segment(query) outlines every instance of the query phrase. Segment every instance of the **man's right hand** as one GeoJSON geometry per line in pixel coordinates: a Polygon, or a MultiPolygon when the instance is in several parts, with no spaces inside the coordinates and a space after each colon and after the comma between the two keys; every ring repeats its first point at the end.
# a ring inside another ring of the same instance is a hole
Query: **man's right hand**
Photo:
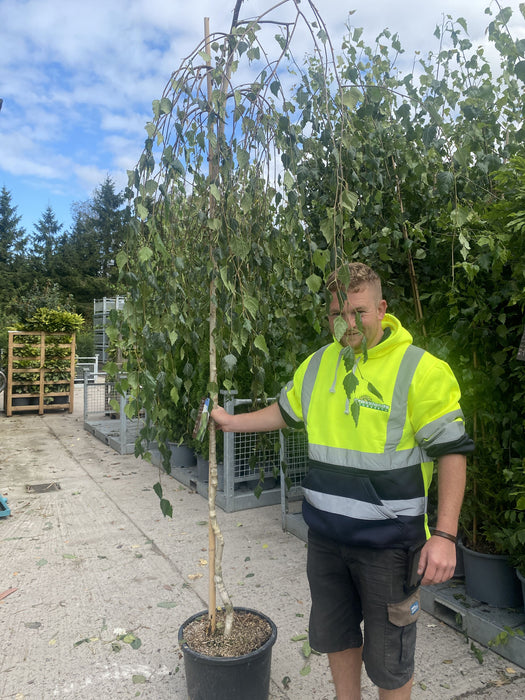
{"type": "Polygon", "coordinates": [[[215,421],[216,427],[224,432],[234,432],[234,428],[230,426],[234,417],[230,414],[221,406],[217,406],[212,409],[210,416],[215,421]]]}

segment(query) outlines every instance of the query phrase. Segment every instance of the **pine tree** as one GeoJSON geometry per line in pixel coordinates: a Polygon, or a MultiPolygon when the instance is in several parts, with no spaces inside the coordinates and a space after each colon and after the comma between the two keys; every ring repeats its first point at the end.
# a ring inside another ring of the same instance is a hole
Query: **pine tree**
{"type": "Polygon", "coordinates": [[[12,205],[11,193],[3,186],[0,195],[0,266],[8,266],[12,265],[22,252],[27,241],[25,233],[25,229],[19,226],[21,220],[21,216],[17,216],[17,207],[12,205]]]}
{"type": "Polygon", "coordinates": [[[58,222],[51,206],[48,206],[40,219],[34,227],[35,232],[32,237],[33,251],[36,258],[42,265],[45,271],[50,272],[52,267],[53,260],[59,240],[59,235],[63,225],[58,222]]]}
{"type": "Polygon", "coordinates": [[[116,294],[117,273],[115,263],[115,258],[123,243],[126,225],[129,220],[129,210],[121,208],[124,202],[124,194],[115,192],[115,184],[108,176],[100,187],[96,189],[92,199],[74,205],[73,210],[74,223],[71,231],[64,233],[60,239],[54,259],[57,278],[62,288],[73,295],[82,314],[89,318],[91,313],[94,299],[116,294]]]}

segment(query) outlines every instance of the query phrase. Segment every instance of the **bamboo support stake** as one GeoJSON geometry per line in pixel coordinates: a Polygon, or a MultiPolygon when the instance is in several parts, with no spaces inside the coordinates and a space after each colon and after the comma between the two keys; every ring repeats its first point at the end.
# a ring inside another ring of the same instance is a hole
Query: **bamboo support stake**
{"type": "MultiPolygon", "coordinates": [[[[426,331],[424,322],[421,302],[417,278],[412,256],[410,249],[407,249],[409,274],[414,301],[416,314],[416,320],[421,321],[423,334],[426,338],[426,331]]],[[[397,172],[397,167],[394,158],[392,158],[392,163],[394,171],[396,184],[396,190],[401,214],[404,215],[404,205],[402,197],[399,178],[397,172]]],[[[403,236],[405,241],[408,241],[408,232],[405,221],[402,225],[403,236]]]]}
{"type": "MultiPolygon", "coordinates": [[[[222,557],[224,545],[224,539],[217,521],[216,506],[217,478],[216,433],[215,424],[211,421],[209,436],[209,488],[208,492],[210,556],[209,567],[209,628],[213,633],[216,622],[216,591],[218,587],[226,612],[225,621],[224,636],[228,636],[231,632],[233,621],[233,606],[224,583],[222,573],[222,557]]],[[[209,253],[213,268],[210,286],[210,385],[214,387],[211,397],[214,405],[218,404],[215,333],[217,316],[216,283],[218,272],[213,250],[213,242],[210,237],[209,253]]],[[[209,143],[209,183],[215,183],[219,178],[219,151],[224,133],[224,119],[219,119],[217,125],[217,152],[209,143]]],[[[224,96],[227,91],[233,58],[231,50],[222,75],[221,90],[224,96]]],[[[207,60],[207,91],[209,110],[212,105],[212,92],[211,59],[207,60]]],[[[210,44],[209,18],[204,18],[206,54],[211,57],[210,44]]],[[[217,209],[217,203],[210,191],[209,202],[209,216],[214,219],[217,209]]],[[[234,12],[232,27],[236,26],[239,11],[243,0],[237,0],[234,12]]]]}
{"type": "MultiPolygon", "coordinates": [[[[473,492],[474,505],[472,527],[472,545],[475,550],[477,545],[478,526],[477,509],[478,489],[478,485],[476,477],[476,469],[474,469],[474,476],[472,488],[473,492]]],[[[478,437],[478,413],[475,409],[473,419],[473,439],[476,444],[478,437]]],[[[478,359],[476,350],[473,351],[473,365],[475,371],[478,367],[478,359]]],[[[477,461],[475,452],[473,458],[474,466],[477,461]]]]}
{"type": "MultiPolygon", "coordinates": [[[[209,479],[208,500],[209,522],[209,584],[208,603],[209,631],[214,634],[216,626],[216,594],[215,577],[216,555],[216,489],[217,485],[216,434],[215,424],[210,420],[209,431],[209,479]]],[[[209,332],[209,360],[210,384],[216,386],[217,382],[215,335],[216,323],[215,279],[213,276],[210,285],[209,332]]],[[[209,174],[210,184],[215,178],[214,155],[210,143],[209,150],[209,174]]],[[[210,60],[208,60],[207,83],[208,102],[211,110],[211,99],[212,89],[210,60]]],[[[205,17],[204,24],[206,51],[209,56],[209,18],[205,17]]],[[[215,212],[215,201],[210,193],[209,202],[209,215],[211,219],[215,212]]],[[[213,246],[210,240],[209,252],[215,269],[215,261],[213,255],[213,246]]],[[[217,402],[217,392],[211,398],[215,406],[217,402]]]]}

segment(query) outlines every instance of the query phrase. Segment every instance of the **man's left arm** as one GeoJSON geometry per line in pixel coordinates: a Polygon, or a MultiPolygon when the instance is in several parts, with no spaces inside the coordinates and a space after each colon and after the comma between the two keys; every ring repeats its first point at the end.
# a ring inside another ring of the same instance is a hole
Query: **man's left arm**
{"type": "MultiPolygon", "coordinates": [[[[458,521],[464,494],[466,479],[466,456],[461,454],[447,454],[438,457],[438,510],[436,530],[447,533],[453,536],[457,536],[458,521]]],[[[441,536],[433,535],[426,543],[421,552],[418,573],[423,574],[422,585],[442,583],[448,580],[453,576],[456,564],[456,547],[454,542],[441,536]]]]}

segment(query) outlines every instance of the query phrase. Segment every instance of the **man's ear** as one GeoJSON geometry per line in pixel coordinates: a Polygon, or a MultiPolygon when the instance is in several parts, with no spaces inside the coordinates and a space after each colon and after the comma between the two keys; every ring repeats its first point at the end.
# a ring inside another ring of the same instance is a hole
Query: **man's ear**
{"type": "Polygon", "coordinates": [[[380,319],[383,319],[386,313],[387,308],[387,304],[386,300],[382,299],[379,303],[378,308],[378,314],[380,319]]]}

